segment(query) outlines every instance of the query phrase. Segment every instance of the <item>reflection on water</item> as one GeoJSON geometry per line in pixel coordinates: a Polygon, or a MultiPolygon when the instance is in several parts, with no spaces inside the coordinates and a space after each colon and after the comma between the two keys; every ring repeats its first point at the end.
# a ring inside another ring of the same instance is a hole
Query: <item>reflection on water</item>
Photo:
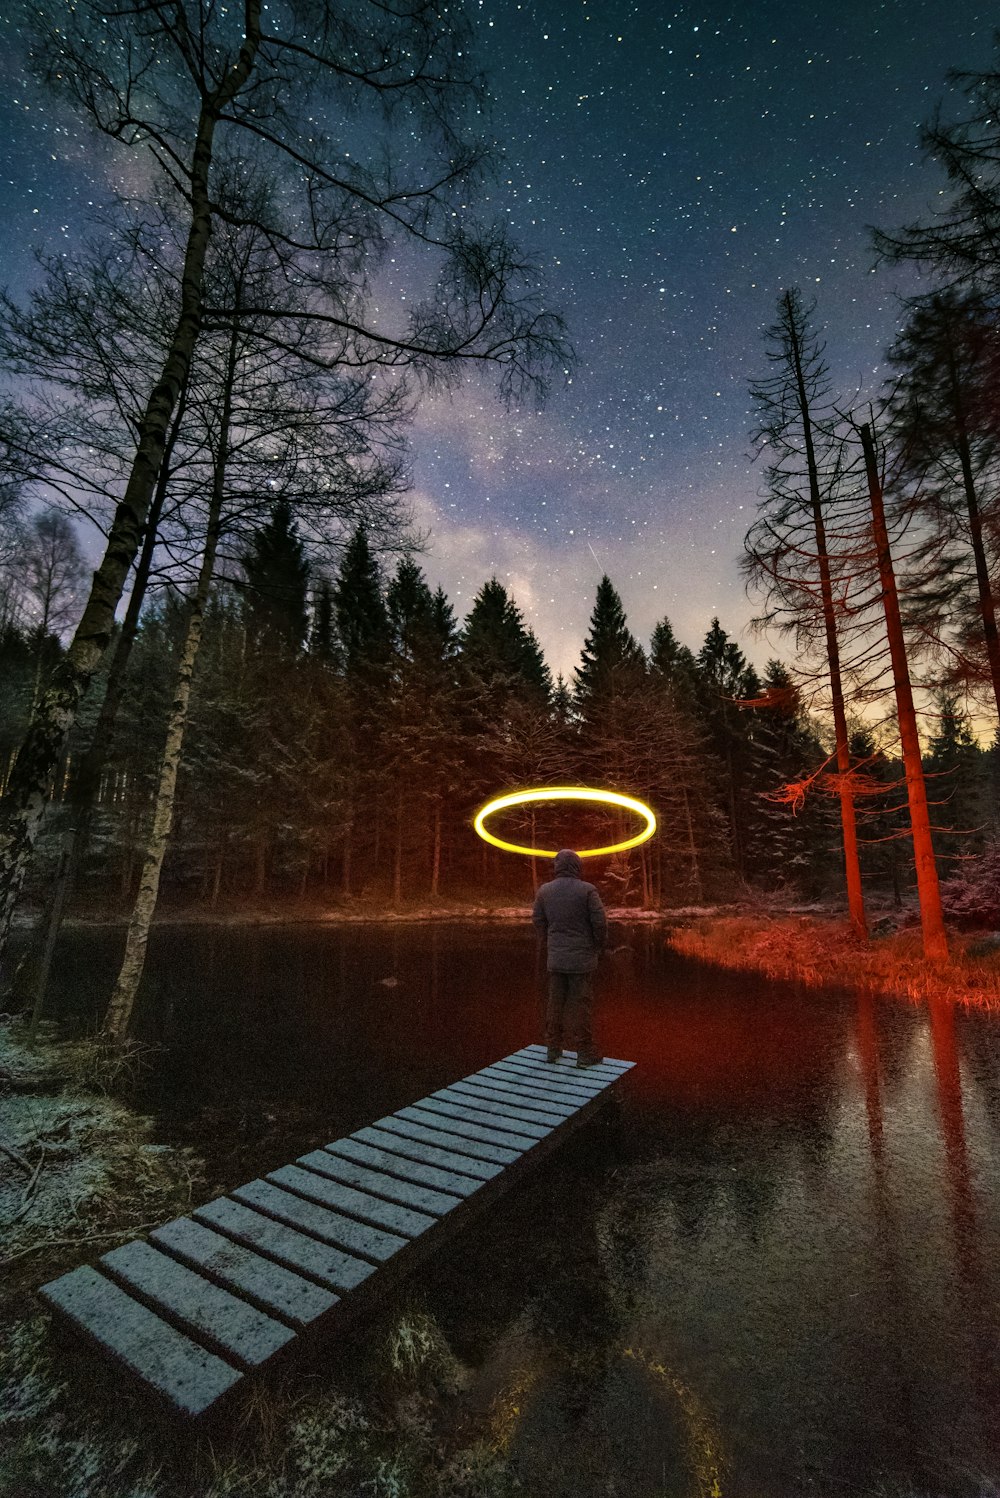
{"type": "MultiPolygon", "coordinates": [[[[638,1062],[613,1107],[422,1271],[411,1288],[473,1373],[467,1403],[531,1493],[662,1495],[985,1495],[1000,1478],[998,1358],[1000,1031],[995,1020],[713,973],[670,955],[653,929],[623,929],[600,977],[599,1039],[606,1052],[638,1062]]],[[[248,930],[157,930],[152,945],[141,1023],[169,1046],[167,1066],[151,1099],[166,1138],[186,1140],[207,1154],[212,1185],[229,1187],[403,1104],[539,1036],[542,978],[532,934],[521,927],[461,926],[248,930]]],[[[60,958],[63,981],[79,995],[81,1024],[106,983],[119,936],[73,932],[60,958]]]]}

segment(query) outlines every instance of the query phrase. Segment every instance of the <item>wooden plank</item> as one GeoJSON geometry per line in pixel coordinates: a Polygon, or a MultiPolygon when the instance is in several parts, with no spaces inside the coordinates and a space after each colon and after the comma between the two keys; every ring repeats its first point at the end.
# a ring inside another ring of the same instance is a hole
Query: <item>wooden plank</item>
{"type": "Polygon", "coordinates": [[[563,1059],[555,1063],[548,1063],[543,1059],[534,1059],[517,1054],[496,1063],[506,1070],[515,1071],[525,1076],[578,1093],[585,1092],[591,1095],[606,1086],[609,1079],[594,1075],[594,1070],[578,1069],[574,1062],[563,1059]]]}
{"type": "MultiPolygon", "coordinates": [[[[619,1078],[634,1067],[635,1063],[624,1059],[608,1057],[603,1057],[601,1061],[597,1066],[584,1069],[593,1074],[598,1072],[619,1078]]],[[[545,1062],[547,1047],[541,1043],[532,1044],[513,1054],[545,1062]]],[[[565,1052],[566,1056],[573,1055],[575,1058],[576,1052],[565,1052]]]]}
{"type": "Polygon", "coordinates": [[[434,1225],[438,1218],[404,1206],[378,1198],[358,1189],[296,1165],[289,1165],[269,1173],[267,1179],[288,1190],[364,1222],[389,1229],[402,1237],[415,1238],[434,1225]]]}
{"type": "Polygon", "coordinates": [[[231,1194],[235,1198],[289,1225],[309,1233],[325,1242],[339,1246],[350,1253],[377,1263],[384,1262],[406,1244],[406,1239],[353,1220],[318,1204],[304,1199],[265,1180],[256,1180],[235,1189],[231,1194]]]}
{"type": "MultiPolygon", "coordinates": [[[[466,1143],[473,1141],[496,1147],[516,1158],[532,1147],[532,1140],[525,1136],[486,1127],[462,1120],[453,1116],[449,1118],[444,1110],[414,1105],[409,1108],[401,1109],[393,1116],[421,1126],[436,1128],[451,1132],[466,1143]]],[[[512,1158],[504,1163],[514,1163],[512,1158]]]]}
{"type": "Polygon", "coordinates": [[[579,1104],[601,1093],[604,1089],[604,1084],[589,1082],[578,1082],[558,1077],[547,1068],[543,1072],[527,1063],[504,1063],[496,1063],[496,1069],[504,1075],[519,1081],[522,1086],[543,1089],[548,1093],[579,1104]]]}
{"type": "Polygon", "coordinates": [[[135,1240],[104,1254],[99,1262],[101,1268],[130,1292],[192,1336],[239,1366],[250,1369],[262,1366],[295,1337],[293,1330],[148,1243],[135,1240]]]}
{"type": "Polygon", "coordinates": [[[494,1130],[500,1135],[510,1135],[523,1141],[526,1148],[546,1136],[556,1125],[552,1122],[543,1125],[503,1115],[499,1110],[492,1111],[461,1098],[457,1101],[438,1093],[421,1101],[421,1108],[494,1130]]]}
{"type": "Polygon", "coordinates": [[[43,1286],[38,1292],[44,1301],[103,1351],[123,1363],[159,1396],[185,1415],[198,1416],[241,1381],[241,1371],[184,1335],[91,1266],[82,1266],[43,1286]]]}
{"type": "Polygon", "coordinates": [[[302,1330],[337,1305],[336,1295],[269,1258],[212,1230],[191,1218],[177,1218],[153,1231],[149,1237],[159,1248],[225,1286],[237,1291],[262,1309],[302,1330]]]}
{"type": "MultiPolygon", "coordinates": [[[[315,1150],[299,1158],[298,1163],[302,1166],[377,1196],[441,1217],[459,1204],[462,1198],[396,1177],[374,1168],[369,1164],[362,1164],[326,1150],[315,1150]]],[[[406,1163],[397,1158],[396,1164],[406,1163]]]]}
{"type": "Polygon", "coordinates": [[[458,1157],[465,1156],[501,1167],[512,1163],[519,1158],[519,1151],[500,1148],[471,1139],[440,1128],[433,1128],[402,1116],[406,1110],[401,1110],[401,1114],[388,1116],[378,1121],[374,1127],[435,1148],[441,1157],[448,1152],[456,1162],[458,1157]]]}
{"type": "Polygon", "coordinates": [[[417,1181],[464,1198],[470,1195],[487,1180],[500,1173],[500,1169],[481,1162],[470,1162],[466,1159],[373,1128],[360,1130],[354,1135],[324,1146],[324,1150],[367,1163],[409,1180],[417,1181]],[[483,1173],[476,1178],[464,1172],[464,1165],[475,1163],[483,1173]]]}
{"type": "Polygon", "coordinates": [[[523,1093],[515,1087],[505,1088],[494,1081],[486,1084],[475,1078],[453,1084],[447,1091],[461,1096],[485,1100],[522,1112],[536,1121],[548,1121],[555,1125],[564,1122],[576,1110],[571,1106],[565,1106],[548,1100],[542,1101],[535,1095],[523,1093]]]}
{"type": "Polygon", "coordinates": [[[547,1062],[545,1046],[531,1046],[513,1055],[517,1059],[558,1071],[571,1066],[576,1076],[597,1077],[609,1082],[619,1080],[634,1064],[613,1058],[603,1058],[601,1062],[587,1067],[578,1067],[577,1052],[567,1052],[554,1063],[547,1062]]]}
{"type": "Polygon", "coordinates": [[[494,1115],[512,1122],[521,1122],[543,1127],[546,1133],[564,1123],[570,1113],[549,1111],[542,1106],[533,1106],[530,1099],[526,1100],[515,1094],[510,1094],[506,1098],[490,1089],[482,1089],[470,1084],[460,1083],[434,1093],[435,1098],[494,1115]]]}
{"type": "Polygon", "coordinates": [[[175,1408],[192,1414],[205,1410],[239,1381],[241,1368],[257,1369],[294,1341],[296,1334],[327,1318],[355,1311],[375,1291],[426,1255],[451,1225],[487,1203],[532,1160],[541,1159],[585,1118],[632,1063],[610,1060],[588,1071],[574,1069],[572,1055],[550,1067],[541,1046],[531,1045],[350,1136],[313,1151],[154,1231],[149,1242],[130,1243],[105,1255],[96,1268],[78,1271],[44,1288],[47,1302],[106,1351],[119,1358],[175,1408]]]}
{"type": "Polygon", "coordinates": [[[537,1060],[516,1054],[499,1059],[493,1065],[507,1072],[516,1072],[519,1076],[532,1078],[550,1085],[556,1085],[576,1093],[583,1091],[593,1092],[605,1084],[604,1079],[595,1077],[587,1069],[578,1069],[572,1060],[563,1059],[555,1063],[548,1063],[542,1059],[537,1060]]]}
{"type": "Polygon", "coordinates": [[[361,1285],[374,1271],[374,1266],[291,1228],[241,1203],[225,1198],[219,1198],[195,1210],[193,1216],[199,1221],[312,1279],[328,1289],[346,1293],[361,1285]]]}
{"type": "Polygon", "coordinates": [[[514,1092],[526,1102],[533,1101],[543,1106],[561,1109],[564,1117],[568,1117],[580,1107],[580,1100],[577,1094],[567,1095],[566,1090],[537,1083],[521,1074],[503,1071],[494,1067],[466,1079],[471,1084],[479,1086],[499,1087],[514,1092]]]}

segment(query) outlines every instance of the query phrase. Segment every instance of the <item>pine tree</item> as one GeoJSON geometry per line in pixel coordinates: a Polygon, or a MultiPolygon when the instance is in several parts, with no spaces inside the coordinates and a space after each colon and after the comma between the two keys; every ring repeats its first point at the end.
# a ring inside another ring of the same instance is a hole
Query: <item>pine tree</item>
{"type": "Polygon", "coordinates": [[[334,629],[332,585],[327,577],[321,577],[314,594],[309,644],[310,653],[320,662],[328,666],[336,665],[337,657],[334,629]]]}
{"type": "MultiPolygon", "coordinates": [[[[939,860],[951,860],[981,852],[988,818],[987,757],[980,749],[972,729],[968,713],[963,709],[957,693],[940,689],[935,695],[933,706],[936,730],[928,746],[925,758],[935,851],[939,860]]],[[[947,877],[946,865],[942,870],[942,877],[947,877]]]]}
{"type": "Polygon", "coordinates": [[[828,862],[829,828],[823,799],[807,796],[800,806],[789,802],[781,791],[808,776],[824,755],[815,732],[803,715],[798,691],[788,669],[776,659],[767,662],[762,685],[761,706],[754,714],[753,729],[756,791],[748,803],[748,843],[754,879],[770,889],[784,887],[804,893],[816,893],[821,886],[824,865],[828,862]]]}
{"type": "Polygon", "coordinates": [[[655,625],[651,639],[649,660],[652,667],[682,696],[693,698],[696,689],[697,665],[692,651],[678,641],[669,620],[665,617],[655,625]]]}
{"type": "Polygon", "coordinates": [[[378,566],[370,547],[366,528],[362,526],[356,529],[345,549],[333,588],[333,600],[337,639],[346,676],[361,682],[377,683],[388,668],[391,643],[389,618],[383,594],[378,566]]]}
{"type": "Polygon", "coordinates": [[[366,528],[359,525],[346,546],[333,587],[334,616],[345,691],[345,759],[343,770],[345,810],[342,832],[344,893],[354,893],[357,854],[365,854],[367,861],[360,872],[374,875],[379,862],[387,771],[385,741],[391,661],[391,630],[378,565],[371,549],[366,528]],[[367,830],[362,836],[361,817],[367,830]]]}
{"type": "Polygon", "coordinates": [[[307,634],[309,565],[294,523],[290,503],[282,498],[274,505],[269,521],[253,533],[249,547],[241,558],[244,571],[248,636],[251,646],[286,654],[296,654],[303,648],[307,634]]]}
{"type": "Polygon", "coordinates": [[[482,588],[474,601],[463,630],[461,652],[466,670],[477,680],[480,690],[493,712],[501,711],[512,694],[540,707],[548,703],[552,689],[551,677],[538,641],[507,589],[493,576],[482,588]]]}
{"type": "Polygon", "coordinates": [[[648,790],[660,820],[655,852],[656,883],[661,904],[699,903],[730,892],[734,870],[726,821],[720,810],[724,769],[712,745],[698,699],[698,671],[692,651],[679,644],[666,617],[655,626],[651,641],[648,683],[648,711],[654,746],[654,756],[648,790]]]}
{"type": "MultiPolygon", "coordinates": [[[[579,666],[574,673],[574,707],[578,720],[578,754],[585,777],[593,785],[648,796],[656,755],[655,733],[648,710],[645,654],[629,629],[621,599],[606,574],[599,583],[579,666]]],[[[650,903],[648,848],[616,857],[604,878],[618,885],[614,901],[619,904],[628,903],[637,880],[641,877],[643,903],[650,903]]],[[[623,839],[627,819],[618,817],[609,820],[609,842],[623,839]]]]}
{"type": "Polygon", "coordinates": [[[462,747],[458,730],[458,690],[456,672],[458,638],[451,607],[441,588],[433,595],[413,558],[403,558],[388,586],[386,600],[392,635],[393,654],[386,731],[386,777],[395,820],[392,890],[395,904],[402,900],[404,876],[418,861],[426,879],[425,853],[430,850],[429,891],[432,900],[439,895],[446,813],[461,775],[462,747]]]}
{"type": "Polygon", "coordinates": [[[716,616],[712,621],[696,660],[702,706],[711,744],[723,767],[724,777],[723,786],[724,804],[730,827],[734,863],[741,878],[748,874],[751,797],[756,789],[755,774],[758,768],[754,747],[752,711],[741,710],[738,703],[752,700],[760,695],[760,682],[737,643],[729,638],[716,616]]]}
{"type": "Polygon", "coordinates": [[[577,710],[586,722],[605,710],[618,698],[634,692],[644,680],[646,663],[642,648],[628,629],[621,598],[605,574],[599,585],[579,668],[575,672],[574,697],[577,710]]]}
{"type": "MultiPolygon", "coordinates": [[[[890,404],[890,437],[901,477],[908,481],[907,508],[921,518],[930,533],[932,597],[945,628],[955,618],[956,592],[973,620],[978,614],[979,658],[985,657],[985,675],[1000,718],[1000,640],[993,575],[997,558],[988,543],[997,521],[1000,486],[1000,425],[994,396],[1000,364],[1000,344],[995,317],[978,294],[941,291],[911,301],[908,323],[888,355],[897,375],[890,404]],[[951,553],[947,579],[942,578],[942,553],[951,553]]],[[[909,614],[915,605],[910,587],[909,614]]]]}

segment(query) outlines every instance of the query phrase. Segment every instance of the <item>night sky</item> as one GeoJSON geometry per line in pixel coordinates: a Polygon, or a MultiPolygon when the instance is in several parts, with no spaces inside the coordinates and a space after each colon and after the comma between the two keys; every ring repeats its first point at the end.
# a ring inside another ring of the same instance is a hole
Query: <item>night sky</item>
{"type": "MultiPolygon", "coordinates": [[[[507,583],[540,639],[553,670],[569,674],[577,662],[600,575],[606,571],[622,595],[633,632],[645,643],[656,621],[667,614],[682,640],[696,649],[714,613],[759,663],[774,650],[743,633],[751,612],[736,567],[761,477],[749,460],[749,380],[764,371],[762,333],[786,284],[815,296],[832,366],[846,398],[858,387],[873,396],[883,380],[882,356],[895,327],[901,272],[875,268],[868,226],[895,227],[932,209],[944,179],[919,153],[918,127],[947,96],[946,69],[989,67],[997,16],[971,0],[899,0],[795,5],[786,0],[678,7],[572,0],[517,4],[478,0],[474,10],[507,162],[494,203],[545,269],[550,304],[566,316],[579,361],[568,388],[555,390],[545,410],[504,413],[478,381],[424,403],[412,435],[416,522],[433,533],[423,563],[431,584],[443,584],[461,618],[491,572],[507,583]]],[[[71,249],[110,157],[107,148],[24,79],[16,31],[4,18],[0,136],[5,280],[16,293],[30,280],[32,248],[71,249]]]]}

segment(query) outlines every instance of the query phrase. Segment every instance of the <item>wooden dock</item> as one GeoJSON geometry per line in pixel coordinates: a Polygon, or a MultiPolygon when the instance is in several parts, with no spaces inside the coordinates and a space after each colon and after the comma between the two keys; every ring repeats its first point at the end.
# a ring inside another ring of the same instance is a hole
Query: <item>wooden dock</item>
{"type": "Polygon", "coordinates": [[[633,1063],[609,1058],[594,1068],[577,1069],[572,1051],[555,1064],[546,1063],[544,1047],[533,1045],[235,1190],[152,1232],[147,1239],[127,1243],[41,1287],[39,1295],[58,1317],[124,1368],[173,1412],[198,1418],[224,1401],[246,1376],[289,1352],[298,1341],[342,1324],[469,1220],[590,1116],[633,1063]]]}

